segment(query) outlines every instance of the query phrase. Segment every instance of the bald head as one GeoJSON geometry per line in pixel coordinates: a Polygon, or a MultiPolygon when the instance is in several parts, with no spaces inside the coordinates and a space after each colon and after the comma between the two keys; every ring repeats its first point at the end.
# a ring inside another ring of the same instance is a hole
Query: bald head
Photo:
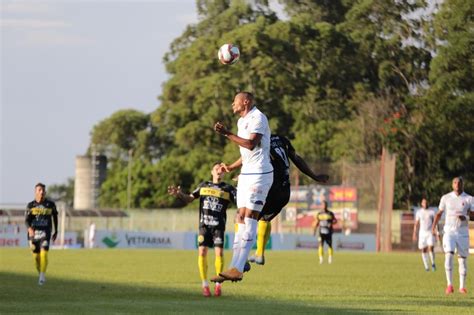
{"type": "Polygon", "coordinates": [[[452,183],[452,187],[454,192],[459,195],[460,194],[463,192],[463,178],[460,176],[458,177],[453,178],[452,183]]]}
{"type": "Polygon", "coordinates": [[[234,100],[232,104],[232,107],[234,114],[237,113],[241,116],[243,117],[244,116],[253,108],[254,104],[254,96],[249,92],[240,92],[235,95],[234,100]]]}

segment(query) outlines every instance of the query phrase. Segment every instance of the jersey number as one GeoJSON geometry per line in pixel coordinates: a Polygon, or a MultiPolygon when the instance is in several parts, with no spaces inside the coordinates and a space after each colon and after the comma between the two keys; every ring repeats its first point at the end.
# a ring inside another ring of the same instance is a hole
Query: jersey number
{"type": "Polygon", "coordinates": [[[278,147],[276,149],[275,147],[275,152],[279,155],[284,162],[287,168],[288,166],[289,168],[289,164],[288,157],[286,155],[285,151],[278,147]]]}

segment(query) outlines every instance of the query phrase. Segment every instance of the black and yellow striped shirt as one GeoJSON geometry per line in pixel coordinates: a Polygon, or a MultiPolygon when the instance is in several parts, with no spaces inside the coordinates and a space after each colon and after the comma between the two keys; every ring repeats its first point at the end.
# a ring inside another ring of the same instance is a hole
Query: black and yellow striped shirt
{"type": "Polygon", "coordinates": [[[40,203],[35,200],[29,203],[28,203],[25,216],[25,222],[27,227],[31,227],[36,230],[43,230],[51,232],[52,228],[52,221],[53,217],[57,218],[58,212],[56,206],[54,202],[48,199],[45,199],[40,203]]]}
{"type": "Polygon", "coordinates": [[[218,183],[217,184],[207,181],[200,184],[192,193],[193,196],[200,199],[199,213],[199,227],[211,227],[224,230],[226,223],[226,212],[231,202],[235,204],[236,202],[236,188],[224,182],[218,183]]]}

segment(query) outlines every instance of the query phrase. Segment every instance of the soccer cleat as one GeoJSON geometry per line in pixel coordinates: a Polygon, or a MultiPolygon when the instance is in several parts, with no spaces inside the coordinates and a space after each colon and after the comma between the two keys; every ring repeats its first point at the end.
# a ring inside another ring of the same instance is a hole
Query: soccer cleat
{"type": "Polygon", "coordinates": [[[221,276],[227,280],[234,281],[232,282],[241,281],[243,278],[243,273],[238,270],[238,269],[234,267],[234,268],[228,270],[219,274],[221,276]]]}
{"type": "Polygon", "coordinates": [[[429,268],[425,268],[425,271],[428,272],[431,270],[429,268]]]}
{"type": "Polygon", "coordinates": [[[211,295],[210,288],[208,286],[204,286],[206,287],[203,287],[203,296],[206,297],[210,297],[211,295]]]}
{"type": "Polygon", "coordinates": [[[463,294],[467,294],[467,289],[465,288],[460,288],[459,291],[459,293],[463,294]]]}
{"type": "Polygon", "coordinates": [[[255,256],[255,263],[259,265],[264,265],[265,263],[265,258],[262,254],[262,256],[255,256]]]}
{"type": "Polygon", "coordinates": [[[252,255],[254,256],[250,256],[248,260],[250,262],[255,263],[260,265],[264,265],[265,263],[265,259],[263,255],[262,256],[252,255]]]}
{"type": "Polygon", "coordinates": [[[227,280],[227,279],[219,275],[213,277],[209,280],[212,282],[217,283],[221,283],[227,280]]]}
{"type": "Polygon", "coordinates": [[[322,264],[323,264],[323,259],[321,256],[319,259],[319,263],[322,264]]]}
{"type": "Polygon", "coordinates": [[[328,264],[332,264],[332,256],[329,256],[328,259],[328,264]]]}
{"type": "Polygon", "coordinates": [[[251,270],[251,266],[249,262],[250,261],[247,261],[244,266],[244,268],[243,272],[246,273],[244,272],[249,272],[251,270]]]}
{"type": "Polygon", "coordinates": [[[214,296],[218,297],[222,295],[222,291],[221,286],[219,283],[216,283],[215,289],[214,292],[214,296]]]}
{"type": "Polygon", "coordinates": [[[436,266],[434,263],[432,266],[432,271],[436,271],[436,266]]]}
{"type": "Polygon", "coordinates": [[[452,285],[448,285],[446,289],[445,288],[445,293],[447,294],[451,294],[455,291],[454,290],[452,285]]]}

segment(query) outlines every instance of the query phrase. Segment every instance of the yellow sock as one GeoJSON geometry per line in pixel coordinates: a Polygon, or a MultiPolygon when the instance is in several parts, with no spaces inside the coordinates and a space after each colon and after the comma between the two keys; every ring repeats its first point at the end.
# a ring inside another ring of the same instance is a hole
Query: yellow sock
{"type": "Polygon", "coordinates": [[[267,226],[268,222],[261,220],[258,221],[257,238],[257,247],[255,255],[258,256],[262,256],[264,252],[265,242],[265,235],[267,228],[267,226]]]}
{"type": "Polygon", "coordinates": [[[238,223],[235,223],[234,226],[234,232],[237,233],[238,231],[238,223]]]}
{"type": "Polygon", "coordinates": [[[39,255],[40,257],[40,272],[46,272],[48,261],[48,251],[44,250],[41,250],[39,255]]]}
{"type": "Polygon", "coordinates": [[[208,267],[207,260],[207,256],[198,256],[198,264],[200,276],[202,281],[208,280],[207,279],[207,271],[208,267]]]}
{"type": "Polygon", "coordinates": [[[40,254],[38,253],[33,253],[33,257],[35,262],[35,266],[38,272],[40,272],[40,263],[41,265],[40,258],[40,254]]]}
{"type": "Polygon", "coordinates": [[[334,248],[330,247],[328,249],[328,256],[332,257],[333,253],[333,249],[334,248]]]}
{"type": "Polygon", "coordinates": [[[223,272],[224,261],[224,257],[222,256],[216,256],[215,259],[215,267],[216,275],[219,275],[219,273],[223,272]]]}
{"type": "Polygon", "coordinates": [[[323,256],[323,246],[320,245],[318,251],[319,257],[322,258],[323,256]]]}
{"type": "Polygon", "coordinates": [[[270,241],[271,229],[271,222],[267,222],[267,226],[266,228],[264,242],[264,246],[263,251],[265,251],[265,248],[268,243],[269,239],[270,241]]]}

